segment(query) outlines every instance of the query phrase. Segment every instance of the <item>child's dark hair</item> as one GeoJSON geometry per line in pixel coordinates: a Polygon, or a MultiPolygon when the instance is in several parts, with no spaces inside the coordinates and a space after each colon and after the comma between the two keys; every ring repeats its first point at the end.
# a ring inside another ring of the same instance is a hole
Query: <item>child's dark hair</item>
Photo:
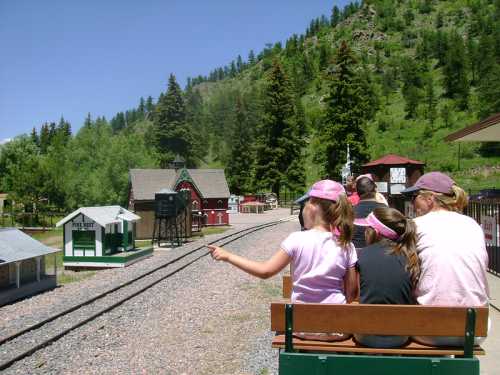
{"type": "MultiPolygon", "coordinates": [[[[395,209],[386,207],[374,208],[373,213],[379,221],[397,233],[400,239],[396,240],[392,240],[384,237],[378,237],[388,242],[391,249],[390,254],[404,255],[407,260],[407,264],[406,268],[410,275],[413,288],[417,285],[420,275],[420,260],[417,253],[417,244],[418,238],[415,223],[410,219],[406,217],[399,211],[395,209]]],[[[376,242],[377,234],[373,228],[368,227],[366,230],[366,239],[369,244],[376,242]]]]}
{"type": "Polygon", "coordinates": [[[338,240],[342,248],[347,248],[351,242],[353,234],[353,225],[354,215],[351,203],[348,200],[346,194],[340,194],[338,200],[334,202],[334,201],[316,198],[310,198],[310,204],[318,205],[321,209],[321,215],[324,223],[330,225],[332,229],[337,229],[340,233],[338,237],[338,240]]]}

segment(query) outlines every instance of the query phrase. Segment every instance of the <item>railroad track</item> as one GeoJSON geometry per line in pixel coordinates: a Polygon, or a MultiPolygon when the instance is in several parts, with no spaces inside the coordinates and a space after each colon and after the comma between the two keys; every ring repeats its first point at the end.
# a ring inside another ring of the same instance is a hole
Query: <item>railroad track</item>
{"type": "Polygon", "coordinates": [[[224,236],[187,252],[182,255],[161,264],[155,268],[89,299],[64,310],[37,323],[0,339],[0,371],[7,369],[17,362],[32,355],[38,351],[50,345],[71,332],[121,305],[159,283],[178,273],[209,254],[206,245],[213,244],[224,246],[243,237],[260,230],[291,220],[292,218],[284,219],[255,226],[224,236]]]}

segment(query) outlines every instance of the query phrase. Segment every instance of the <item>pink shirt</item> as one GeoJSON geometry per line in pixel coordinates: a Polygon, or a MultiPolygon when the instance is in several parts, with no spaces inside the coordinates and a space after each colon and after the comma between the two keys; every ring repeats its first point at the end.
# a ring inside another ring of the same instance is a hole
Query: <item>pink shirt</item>
{"type": "Polygon", "coordinates": [[[357,192],[353,192],[352,194],[348,196],[348,199],[349,201],[353,206],[358,204],[360,200],[360,198],[357,192]]]}
{"type": "Polygon", "coordinates": [[[341,248],[330,232],[325,232],[314,229],[292,233],[282,242],[281,247],[292,259],[292,269],[293,287],[291,299],[293,303],[297,301],[315,303],[346,303],[343,285],[343,279],[347,269],[355,266],[357,259],[356,251],[351,243],[348,249],[341,248]]]}
{"type": "Polygon", "coordinates": [[[470,217],[446,210],[440,210],[431,212],[415,219],[417,231],[420,236],[418,245],[421,262],[421,276],[415,292],[418,303],[425,305],[476,306],[486,305],[488,301],[489,290],[486,275],[488,259],[484,238],[484,234],[480,226],[470,217]]]}

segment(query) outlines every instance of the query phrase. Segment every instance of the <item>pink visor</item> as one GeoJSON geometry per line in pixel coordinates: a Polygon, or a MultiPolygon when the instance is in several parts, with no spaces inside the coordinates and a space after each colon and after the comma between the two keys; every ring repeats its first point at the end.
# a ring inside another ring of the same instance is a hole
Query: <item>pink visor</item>
{"type": "Polygon", "coordinates": [[[388,227],[378,220],[376,216],[371,212],[366,218],[362,219],[355,219],[353,224],[360,226],[367,226],[372,228],[378,233],[382,236],[394,240],[398,240],[399,236],[395,231],[388,227]]]}

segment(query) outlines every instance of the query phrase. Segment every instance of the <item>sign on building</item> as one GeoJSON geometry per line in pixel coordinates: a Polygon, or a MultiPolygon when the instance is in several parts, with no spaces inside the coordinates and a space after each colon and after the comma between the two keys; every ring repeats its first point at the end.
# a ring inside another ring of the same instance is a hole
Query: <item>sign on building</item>
{"type": "Polygon", "coordinates": [[[481,219],[481,223],[484,233],[485,237],[485,241],[487,245],[496,246],[498,245],[497,223],[495,217],[489,216],[482,216],[481,219]]]}

